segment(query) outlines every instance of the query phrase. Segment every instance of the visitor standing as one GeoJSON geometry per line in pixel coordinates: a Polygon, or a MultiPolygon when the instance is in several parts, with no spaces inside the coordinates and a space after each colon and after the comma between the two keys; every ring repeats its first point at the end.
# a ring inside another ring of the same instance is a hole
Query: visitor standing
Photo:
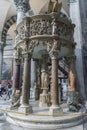
{"type": "Polygon", "coordinates": [[[0,81],[0,97],[2,97],[2,85],[0,81]]]}

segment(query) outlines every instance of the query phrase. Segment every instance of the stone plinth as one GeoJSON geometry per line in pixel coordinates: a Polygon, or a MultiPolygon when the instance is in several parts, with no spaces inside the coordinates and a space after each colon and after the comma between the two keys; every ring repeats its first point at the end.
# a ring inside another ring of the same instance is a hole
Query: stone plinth
{"type": "Polygon", "coordinates": [[[32,113],[32,106],[28,105],[22,105],[20,106],[18,111],[25,114],[26,115],[32,113]]]}
{"type": "Polygon", "coordinates": [[[51,106],[49,110],[49,114],[53,116],[57,116],[64,113],[63,112],[63,111],[61,107],[59,106],[51,106]]]}
{"type": "Polygon", "coordinates": [[[51,98],[50,94],[47,93],[47,90],[43,90],[43,93],[41,94],[40,95],[39,107],[46,107],[51,105],[51,98]]]}

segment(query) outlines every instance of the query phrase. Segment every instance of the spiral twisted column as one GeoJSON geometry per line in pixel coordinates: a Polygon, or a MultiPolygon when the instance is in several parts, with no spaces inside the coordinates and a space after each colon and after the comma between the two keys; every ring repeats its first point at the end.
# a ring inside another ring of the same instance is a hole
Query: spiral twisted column
{"type": "Polygon", "coordinates": [[[20,66],[21,62],[20,59],[15,59],[14,62],[15,60],[14,69],[13,84],[13,89],[15,90],[19,90],[20,89],[19,85],[20,87],[20,66]]]}

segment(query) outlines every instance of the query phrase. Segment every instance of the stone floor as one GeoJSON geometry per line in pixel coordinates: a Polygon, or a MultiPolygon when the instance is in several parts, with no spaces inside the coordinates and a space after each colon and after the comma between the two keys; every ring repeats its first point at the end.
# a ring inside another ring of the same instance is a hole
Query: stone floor
{"type": "MultiPolygon", "coordinates": [[[[0,126],[0,130],[6,130],[4,129],[9,130],[30,130],[26,128],[24,128],[19,126],[19,127],[12,125],[7,122],[6,122],[1,125],[0,126]]],[[[80,125],[75,127],[64,129],[57,129],[60,130],[87,130],[87,129],[83,129],[83,127],[84,126],[80,125]]],[[[31,128],[31,130],[32,130],[32,129],[31,128]]]]}
{"type": "MultiPolygon", "coordinates": [[[[0,116],[0,130],[6,130],[4,129],[9,130],[29,130],[29,129],[22,127],[19,125],[16,126],[7,122],[6,119],[6,115],[7,114],[3,113],[3,111],[0,112],[1,113],[0,116]]],[[[11,100],[8,100],[0,99],[0,109],[6,110],[9,109],[11,100]]],[[[83,126],[83,124],[73,127],[62,129],[55,129],[58,130],[87,130],[87,120],[84,125],[84,129],[83,126]]],[[[34,112],[37,111],[38,111],[37,103],[37,101],[35,105],[34,101],[32,101],[32,105],[34,106],[34,112]]],[[[67,107],[65,103],[64,102],[61,106],[61,107],[66,109],[67,107]]],[[[42,111],[39,112],[42,114],[43,112],[42,108],[38,109],[42,111]]],[[[31,130],[33,130],[32,128],[31,130]]],[[[48,118],[49,120],[49,117],[48,118]]]]}

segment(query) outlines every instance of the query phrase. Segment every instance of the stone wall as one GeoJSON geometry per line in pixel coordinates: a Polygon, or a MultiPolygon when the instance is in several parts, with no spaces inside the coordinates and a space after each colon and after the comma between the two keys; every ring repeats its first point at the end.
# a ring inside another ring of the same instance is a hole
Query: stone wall
{"type": "Polygon", "coordinates": [[[85,90],[86,98],[87,100],[87,0],[79,0],[80,6],[80,13],[81,19],[82,33],[82,52],[83,60],[83,64],[84,78],[85,90]]]}

